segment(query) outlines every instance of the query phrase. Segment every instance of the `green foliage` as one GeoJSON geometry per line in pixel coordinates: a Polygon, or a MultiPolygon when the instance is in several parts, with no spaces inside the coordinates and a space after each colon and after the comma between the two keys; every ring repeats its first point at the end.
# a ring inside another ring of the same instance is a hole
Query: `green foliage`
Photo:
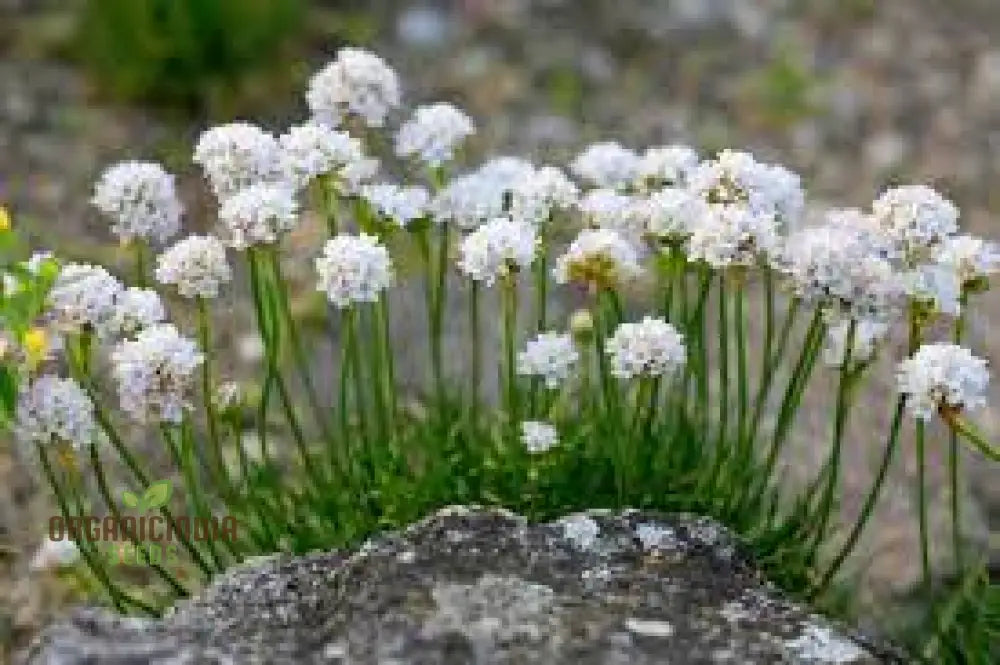
{"type": "Polygon", "coordinates": [[[198,111],[221,104],[247,82],[248,77],[284,62],[283,55],[298,34],[303,19],[304,3],[300,0],[87,0],[79,26],[79,55],[90,68],[101,88],[119,99],[149,103],[190,111],[198,111]]]}

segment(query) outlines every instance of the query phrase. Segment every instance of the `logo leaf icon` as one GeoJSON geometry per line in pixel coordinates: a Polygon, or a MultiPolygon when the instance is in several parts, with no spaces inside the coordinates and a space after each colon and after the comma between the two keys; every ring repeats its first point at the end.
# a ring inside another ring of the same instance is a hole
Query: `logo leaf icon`
{"type": "Polygon", "coordinates": [[[135,494],[127,490],[122,493],[122,500],[125,506],[131,508],[136,508],[139,504],[139,498],[135,494]]]}
{"type": "Polygon", "coordinates": [[[147,509],[156,508],[163,506],[169,501],[172,491],[172,486],[170,480],[161,480],[150,485],[145,492],[142,498],[143,503],[147,509]]]}

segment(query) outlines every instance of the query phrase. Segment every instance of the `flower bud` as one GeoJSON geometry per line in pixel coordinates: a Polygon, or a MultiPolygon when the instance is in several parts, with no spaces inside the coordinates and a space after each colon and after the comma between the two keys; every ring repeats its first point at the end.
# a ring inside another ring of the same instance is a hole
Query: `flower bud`
{"type": "Polygon", "coordinates": [[[591,313],[585,309],[580,309],[572,314],[570,320],[570,329],[574,337],[579,343],[590,339],[594,329],[594,322],[591,313]]]}

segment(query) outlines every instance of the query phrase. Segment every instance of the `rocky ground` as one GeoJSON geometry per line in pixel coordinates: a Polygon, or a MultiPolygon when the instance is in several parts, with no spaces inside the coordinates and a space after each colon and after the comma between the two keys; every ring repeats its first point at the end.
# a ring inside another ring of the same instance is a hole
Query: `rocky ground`
{"type": "MultiPolygon", "coordinates": [[[[816,203],[865,205],[887,182],[932,182],[960,204],[966,229],[1000,239],[995,220],[1000,201],[993,187],[1000,165],[1000,9],[989,0],[840,0],[732,2],[725,0],[543,0],[429,2],[373,4],[374,47],[399,68],[411,102],[448,98],[470,109],[481,128],[471,156],[500,152],[562,162],[583,144],[598,138],[613,138],[634,146],[683,140],[707,152],[722,145],[748,149],[800,171],[816,203]]],[[[97,103],[77,70],[53,60],[44,45],[65,30],[58,13],[28,10],[42,3],[5,0],[0,5],[0,193],[38,244],[115,263],[121,261],[86,204],[90,184],[106,162],[128,156],[159,156],[183,165],[181,145],[197,132],[195,125],[178,130],[139,110],[115,110],[97,103]]],[[[13,600],[0,608],[0,639],[23,640],[61,599],[52,599],[45,582],[27,568],[49,507],[12,448],[0,445],[0,597],[13,600]]],[[[893,481],[853,568],[866,575],[864,603],[909,588],[917,573],[911,500],[914,465],[909,453],[893,472],[893,481]]],[[[853,517],[870,477],[876,450],[870,432],[885,429],[892,382],[887,364],[860,400],[845,475],[844,520],[853,517]]],[[[1000,471],[969,455],[966,459],[966,531],[997,557],[996,531],[1000,518],[1000,471]]],[[[808,398],[795,449],[787,459],[791,477],[804,477],[825,453],[829,382],[821,376],[808,398]]],[[[975,350],[996,361],[1000,342],[988,334],[1000,318],[1000,299],[995,292],[978,301],[969,328],[975,350]]],[[[943,447],[932,446],[933,521],[941,538],[933,556],[947,560],[943,447]]],[[[298,100],[277,99],[268,119],[295,114],[298,100]]],[[[979,419],[993,435],[1000,434],[1000,409],[995,406],[979,419]]],[[[237,346],[252,354],[252,341],[237,346]]],[[[991,404],[1000,405],[995,387],[991,404]]]]}

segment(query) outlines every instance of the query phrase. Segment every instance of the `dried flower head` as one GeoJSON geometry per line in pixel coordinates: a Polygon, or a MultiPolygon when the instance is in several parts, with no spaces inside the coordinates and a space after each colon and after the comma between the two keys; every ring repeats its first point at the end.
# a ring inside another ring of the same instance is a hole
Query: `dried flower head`
{"type": "Polygon", "coordinates": [[[123,243],[136,239],[164,242],[179,232],[183,210],[176,193],[174,176],[168,173],[159,164],[145,162],[127,161],[115,165],[105,171],[95,186],[91,203],[111,220],[111,230],[123,243]]]}

